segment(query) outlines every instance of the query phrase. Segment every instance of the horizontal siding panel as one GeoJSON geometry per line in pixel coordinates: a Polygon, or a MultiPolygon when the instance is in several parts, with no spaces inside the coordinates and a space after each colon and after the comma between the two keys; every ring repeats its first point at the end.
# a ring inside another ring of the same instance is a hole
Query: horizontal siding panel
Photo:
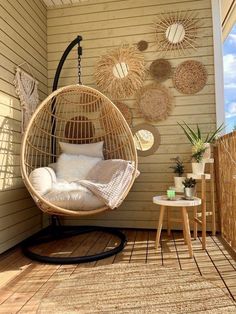
{"type": "Polygon", "coordinates": [[[34,216],[27,219],[22,218],[21,222],[18,223],[6,229],[0,231],[0,245],[4,243],[5,242],[4,239],[7,238],[11,239],[12,238],[17,236],[17,234],[21,233],[28,229],[30,229],[34,226],[39,224],[41,220],[41,214],[39,213],[38,215],[34,215],[34,216]]]}
{"type": "MultiPolygon", "coordinates": [[[[88,13],[88,14],[101,12],[108,11],[106,12],[117,10],[121,10],[128,9],[137,8],[137,7],[146,9],[148,6],[157,7],[157,3],[156,0],[149,0],[148,2],[143,0],[141,1],[130,0],[122,1],[117,0],[115,1],[107,0],[109,1],[104,1],[100,0],[101,4],[96,4],[100,1],[96,1],[84,4],[84,6],[82,2],[80,5],[71,6],[60,8],[56,8],[50,9],[49,7],[48,13],[48,17],[52,22],[55,18],[62,17],[69,17],[70,15],[74,15],[79,16],[88,13]]],[[[168,5],[178,4],[179,3],[184,4],[184,3],[188,4],[189,0],[168,0],[168,5]]],[[[167,3],[165,0],[158,0],[158,6],[160,9],[162,4],[166,5],[167,3]]],[[[202,8],[201,4],[200,2],[199,7],[202,8]]],[[[210,7],[208,2],[208,8],[210,7]]]]}
{"type": "MultiPolygon", "coordinates": [[[[1,191],[0,194],[0,206],[4,204],[9,203],[11,204],[11,202],[20,201],[18,200],[29,198],[29,194],[27,190],[24,188],[20,189],[17,189],[9,191],[1,191]]],[[[2,212],[0,213],[1,215],[2,213],[2,212]]]]}
{"type": "Polygon", "coordinates": [[[36,48],[30,45],[24,38],[11,27],[10,27],[6,21],[5,20],[2,24],[4,25],[2,26],[3,32],[3,36],[5,37],[9,37],[10,43],[10,47],[13,47],[13,44],[18,46],[22,48],[22,50],[26,52],[27,54],[30,53],[32,57],[36,60],[43,66],[45,65],[46,53],[44,56],[39,53],[36,48]]]}
{"type": "MultiPolygon", "coordinates": [[[[4,4],[5,8],[9,8],[8,13],[9,11],[10,10],[20,23],[23,19],[23,21],[27,21],[27,23],[25,23],[25,28],[29,31],[32,36],[36,36],[41,42],[42,46],[46,47],[46,42],[47,42],[45,34],[46,32],[46,28],[43,30],[40,24],[38,25],[35,18],[32,13],[34,13],[33,12],[30,6],[27,6],[27,2],[25,1],[15,1],[13,5],[13,3],[9,1],[5,1],[4,4]],[[8,6],[10,5],[11,7],[8,6]]],[[[45,18],[45,22],[46,24],[46,20],[45,18]]]]}
{"type": "MultiPolygon", "coordinates": [[[[56,25],[57,21],[62,25],[68,25],[75,22],[75,19],[78,19],[80,24],[88,23],[92,23],[95,21],[105,21],[122,19],[132,17],[132,16],[137,17],[147,15],[149,16],[161,13],[164,11],[179,11],[181,6],[183,3],[172,3],[170,7],[169,1],[167,1],[162,5],[156,3],[150,6],[148,1],[136,1],[136,5],[134,2],[134,7],[132,7],[127,10],[123,10],[119,9],[119,3],[117,7],[113,1],[113,10],[110,11],[105,9],[99,12],[93,12],[86,14],[79,14],[74,12],[76,12],[75,8],[71,8],[71,14],[67,15],[63,14],[62,15],[51,19],[48,14],[48,27],[56,25]],[[142,2],[144,4],[139,7],[142,2]]],[[[202,0],[200,1],[188,1],[184,3],[184,11],[185,10],[202,10],[210,8],[209,1],[202,0]]],[[[78,6],[78,12],[80,9],[78,6]]]]}
{"type": "Polygon", "coordinates": [[[16,1],[18,0],[9,1],[3,0],[0,5],[1,10],[0,31],[0,131],[0,243],[0,253],[15,245],[40,229],[42,225],[41,212],[36,206],[25,187],[21,177],[20,166],[20,156],[22,136],[21,131],[21,122],[22,118],[20,101],[15,92],[14,79],[16,66],[26,61],[31,68],[34,76],[39,81],[39,96],[42,101],[47,95],[48,88],[47,79],[47,39],[46,8],[36,0],[16,1]]]}
{"type": "Polygon", "coordinates": [[[36,214],[40,214],[41,216],[41,213],[38,208],[34,206],[34,207],[23,209],[23,208],[19,211],[3,217],[1,217],[0,224],[0,232],[7,229],[13,225],[20,223],[22,221],[22,217],[24,217],[25,220],[35,217],[36,214]]]}
{"type": "MultiPolygon", "coordinates": [[[[38,52],[45,60],[47,56],[46,43],[46,42],[38,38],[37,33],[35,34],[31,27],[30,32],[29,34],[29,28],[27,31],[25,25],[28,25],[25,20],[21,19],[17,12],[18,11],[12,10],[12,6],[5,2],[2,4],[0,4],[1,14],[2,19],[10,26],[13,31],[14,29],[14,34],[16,34],[24,38],[25,41],[31,48],[35,49],[35,46],[39,47],[38,48],[37,54],[38,52]],[[13,17],[14,12],[15,12],[15,16],[13,17]]],[[[13,37],[17,39],[16,35],[13,37]]]]}
{"type": "Polygon", "coordinates": [[[30,226],[26,221],[26,223],[22,225],[21,230],[23,230],[23,232],[14,234],[14,236],[5,242],[1,244],[0,245],[0,254],[5,251],[14,246],[20,242],[24,240],[33,234],[37,232],[41,229],[41,222],[39,218],[37,223],[36,224],[33,218],[31,221],[30,219],[30,226]]]}
{"type": "MultiPolygon", "coordinates": [[[[15,71],[17,67],[20,63],[11,62],[13,61],[11,59],[10,61],[11,55],[11,54],[16,56],[15,53],[10,50],[5,46],[5,49],[1,52],[5,51],[5,55],[2,55],[0,52],[0,60],[2,67],[4,70],[9,72],[9,74],[7,74],[9,77],[9,81],[12,82],[13,82],[15,74],[15,71]],[[9,51],[9,56],[8,54],[9,51]],[[6,55],[7,53],[7,57],[6,55]]],[[[47,79],[43,74],[32,67],[32,72],[36,79],[39,81],[38,90],[43,93],[47,92],[47,79]]]]}
{"type": "MultiPolygon", "coordinates": [[[[107,38],[105,38],[97,39],[96,34],[95,34],[94,38],[89,39],[85,38],[84,39],[83,44],[84,50],[92,49],[96,49],[96,50],[100,47],[104,47],[108,49],[112,49],[121,45],[125,43],[128,44],[128,43],[133,44],[137,43],[140,40],[140,34],[130,34],[124,37],[122,36],[116,36],[118,37],[111,36],[107,38]]],[[[55,51],[63,53],[66,47],[69,43],[69,40],[68,42],[48,44],[48,53],[54,53],[55,51]]],[[[206,45],[207,41],[210,40],[212,41],[212,31],[208,29],[207,28],[204,32],[204,37],[200,38],[198,42],[199,42],[199,46],[203,46],[206,45]]],[[[141,35],[144,36],[147,41],[152,43],[155,37],[154,33],[147,35],[145,33],[141,35]]],[[[75,37],[77,36],[71,36],[71,42],[75,37]]]]}
{"type": "MultiPolygon", "coordinates": [[[[149,15],[133,16],[135,17],[130,16],[126,18],[116,19],[112,21],[96,21],[95,19],[93,23],[85,23],[81,24],[79,30],[81,34],[83,33],[94,31],[97,29],[104,31],[107,31],[111,29],[115,29],[120,30],[120,28],[128,27],[134,25],[138,26],[142,25],[143,27],[142,32],[149,28],[150,31],[150,23],[154,22],[157,14],[153,12],[149,15]]],[[[64,38],[68,38],[69,34],[78,33],[78,23],[76,18],[68,25],[63,25],[61,20],[59,17],[56,21],[54,20],[53,24],[48,26],[48,36],[50,41],[53,35],[59,36],[64,33],[67,36],[64,38]]],[[[211,20],[210,22],[211,14],[211,9],[204,10],[199,10],[197,18],[201,22],[204,27],[210,26],[211,20]]]]}

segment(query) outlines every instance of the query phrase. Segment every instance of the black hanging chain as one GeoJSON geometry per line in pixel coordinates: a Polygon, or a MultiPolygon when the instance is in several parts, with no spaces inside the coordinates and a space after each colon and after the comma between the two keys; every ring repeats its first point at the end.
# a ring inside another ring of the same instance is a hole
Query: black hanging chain
{"type": "Polygon", "coordinates": [[[82,50],[82,46],[81,48],[80,43],[78,43],[78,84],[82,85],[81,76],[81,62],[82,50]]]}

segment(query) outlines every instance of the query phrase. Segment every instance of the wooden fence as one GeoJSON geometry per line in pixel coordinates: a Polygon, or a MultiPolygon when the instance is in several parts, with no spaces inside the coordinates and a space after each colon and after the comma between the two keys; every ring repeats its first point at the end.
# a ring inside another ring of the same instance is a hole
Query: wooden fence
{"type": "Polygon", "coordinates": [[[220,214],[221,232],[222,236],[227,243],[236,251],[236,131],[223,136],[217,141],[216,154],[215,153],[216,161],[216,175],[217,191],[220,214]]]}

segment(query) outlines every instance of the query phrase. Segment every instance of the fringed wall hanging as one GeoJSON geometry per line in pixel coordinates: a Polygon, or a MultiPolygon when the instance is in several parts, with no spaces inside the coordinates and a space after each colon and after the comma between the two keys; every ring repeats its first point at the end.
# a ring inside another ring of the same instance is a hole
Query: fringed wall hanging
{"type": "Polygon", "coordinates": [[[130,46],[123,46],[113,50],[109,53],[101,57],[101,58],[98,62],[95,72],[95,78],[97,86],[101,88],[103,92],[108,93],[111,98],[115,99],[124,98],[130,96],[135,92],[142,87],[143,82],[145,74],[144,58],[142,54],[138,51],[136,47],[130,46]]]}
{"type": "Polygon", "coordinates": [[[179,11],[177,12],[171,12],[159,14],[154,24],[154,30],[156,38],[157,50],[161,52],[162,51],[170,51],[176,54],[182,54],[189,53],[189,50],[196,48],[197,44],[197,40],[199,36],[198,31],[199,26],[200,28],[200,20],[196,18],[196,12],[188,11],[179,11]]]}
{"type": "Polygon", "coordinates": [[[158,121],[165,120],[169,115],[171,111],[173,106],[172,101],[173,103],[173,98],[170,93],[168,88],[158,83],[154,83],[143,87],[139,92],[137,96],[137,102],[141,112],[146,119],[150,121],[158,121]]]}
{"type": "Polygon", "coordinates": [[[16,94],[19,96],[22,112],[22,125],[21,129],[23,134],[25,130],[31,117],[35,110],[39,102],[38,87],[38,81],[37,81],[30,75],[24,71],[19,67],[17,67],[14,82],[16,90],[16,94]]]}

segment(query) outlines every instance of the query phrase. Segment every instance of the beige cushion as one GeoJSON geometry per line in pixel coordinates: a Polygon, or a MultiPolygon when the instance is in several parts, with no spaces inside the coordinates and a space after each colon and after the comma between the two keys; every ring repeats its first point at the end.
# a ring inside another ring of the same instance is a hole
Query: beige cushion
{"type": "Polygon", "coordinates": [[[104,159],[103,152],[103,141],[99,141],[101,142],[86,144],[73,144],[61,142],[59,142],[60,147],[63,153],[70,154],[80,155],[84,155],[94,157],[99,157],[103,159],[104,159]]]}
{"type": "Polygon", "coordinates": [[[105,206],[105,203],[99,199],[91,192],[86,188],[78,184],[74,183],[70,183],[63,181],[65,182],[57,182],[53,187],[51,191],[43,197],[50,202],[55,205],[66,209],[77,210],[91,210],[103,207],[105,206]]]}
{"type": "Polygon", "coordinates": [[[86,177],[89,172],[98,162],[102,160],[102,158],[93,157],[89,156],[81,155],[75,155],[62,153],[60,156],[57,163],[57,178],[60,179],[66,180],[67,182],[71,182],[86,179],[86,177]]]}
{"type": "Polygon", "coordinates": [[[52,168],[46,167],[42,167],[34,170],[30,173],[29,178],[30,181],[35,190],[41,195],[43,195],[49,191],[50,189],[51,191],[52,186],[56,181],[56,177],[55,173],[52,168]]]}

